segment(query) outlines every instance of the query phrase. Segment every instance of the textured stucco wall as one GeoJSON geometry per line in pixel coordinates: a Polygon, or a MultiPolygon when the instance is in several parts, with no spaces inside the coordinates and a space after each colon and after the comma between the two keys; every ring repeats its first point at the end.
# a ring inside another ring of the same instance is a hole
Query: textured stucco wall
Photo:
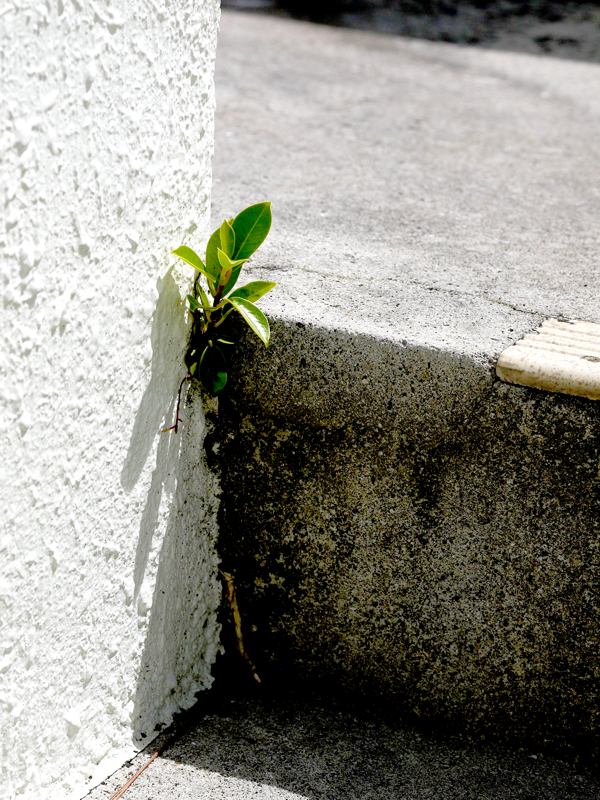
{"type": "Polygon", "coordinates": [[[152,735],[156,724],[168,722],[177,708],[191,705],[196,690],[208,685],[218,639],[214,541],[218,488],[202,457],[203,415],[200,408],[183,436],[158,433],[172,414],[187,326],[181,294],[190,276],[171,270],[170,250],[183,242],[199,243],[206,235],[212,160],[214,99],[212,79],[219,13],[217,0],[56,0],[43,4],[14,0],[0,8],[0,194],[0,279],[3,292],[0,325],[0,625],[0,667],[1,793],[3,797],[63,798],[77,796],[152,735]],[[194,495],[194,514],[180,512],[194,495]]]}

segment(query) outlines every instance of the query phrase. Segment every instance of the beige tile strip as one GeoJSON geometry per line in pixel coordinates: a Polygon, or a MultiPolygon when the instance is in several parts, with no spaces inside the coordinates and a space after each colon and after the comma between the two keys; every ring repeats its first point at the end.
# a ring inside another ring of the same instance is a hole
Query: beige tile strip
{"type": "Polygon", "coordinates": [[[536,333],[526,335],[514,345],[503,351],[497,362],[496,373],[499,378],[510,383],[600,400],[600,325],[577,321],[562,321],[551,319],[544,322],[536,333]]]}

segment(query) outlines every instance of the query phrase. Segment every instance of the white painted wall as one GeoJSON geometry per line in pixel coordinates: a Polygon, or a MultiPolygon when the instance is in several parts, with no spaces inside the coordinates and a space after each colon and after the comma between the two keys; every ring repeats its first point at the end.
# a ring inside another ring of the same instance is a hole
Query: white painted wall
{"type": "Polygon", "coordinates": [[[219,13],[217,0],[13,0],[0,6],[0,280],[2,303],[0,322],[0,719],[2,798],[78,798],[153,734],[156,723],[167,723],[176,709],[191,706],[196,690],[208,686],[218,639],[214,541],[219,488],[205,465],[202,447],[203,417],[200,409],[182,436],[158,433],[171,418],[175,393],[181,376],[187,325],[180,290],[192,276],[170,270],[170,250],[183,242],[200,244],[207,232],[213,139],[213,69],[219,13]]]}

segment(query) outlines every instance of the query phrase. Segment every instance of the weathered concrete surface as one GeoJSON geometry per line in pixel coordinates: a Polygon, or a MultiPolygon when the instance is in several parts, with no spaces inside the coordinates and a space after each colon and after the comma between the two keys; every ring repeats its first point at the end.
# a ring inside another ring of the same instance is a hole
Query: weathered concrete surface
{"type": "MultiPolygon", "coordinates": [[[[223,701],[214,705],[204,695],[197,707],[198,718],[189,731],[156,759],[127,791],[126,800],[176,800],[318,800],[391,800],[395,798],[406,800],[524,800],[597,800],[600,783],[541,755],[501,751],[488,745],[466,746],[458,736],[447,742],[432,739],[376,714],[336,707],[328,701],[280,699],[223,701]]],[[[88,800],[106,800],[138,770],[160,743],[158,739],[149,749],[89,794],[88,800]]]]}
{"type": "Polygon", "coordinates": [[[276,321],[269,351],[249,340],[241,350],[220,410],[224,494],[220,546],[226,567],[236,573],[249,648],[267,682],[313,680],[340,689],[386,698],[405,712],[496,737],[508,737],[569,753],[597,754],[600,674],[599,409],[593,402],[504,385],[493,377],[497,354],[549,315],[600,321],[595,278],[600,247],[597,126],[600,113],[600,67],[334,30],[224,13],[218,67],[215,222],[255,200],[273,200],[275,228],[249,275],[281,282],[263,304],[276,321]]]}
{"type": "MultiPolygon", "coordinates": [[[[533,315],[578,317],[600,323],[595,281],[600,243],[598,174],[600,170],[600,65],[482,50],[223,12],[217,60],[217,105],[213,200],[214,223],[261,198],[273,201],[274,228],[252,264],[285,287],[265,301],[266,308],[287,318],[316,321],[372,335],[412,333],[428,344],[454,350],[466,347],[498,354],[504,341],[519,338],[510,318],[524,311],[533,315]],[[500,313],[507,313],[505,328],[500,324],[500,313]]],[[[521,328],[535,327],[535,320],[523,318],[521,328]]]]}
{"type": "MultiPolygon", "coordinates": [[[[219,546],[227,567],[237,574],[249,650],[269,680],[317,679],[333,686],[387,697],[405,711],[420,717],[436,717],[486,733],[556,746],[562,751],[597,748],[600,630],[598,589],[600,546],[597,409],[589,402],[495,383],[472,402],[471,412],[451,413],[426,396],[426,380],[402,381],[402,372],[393,399],[404,389],[409,409],[382,411],[377,426],[362,422],[340,391],[340,408],[348,408],[346,421],[337,425],[325,414],[321,424],[300,413],[262,413],[253,406],[252,382],[235,384],[242,397],[236,408],[220,404],[227,442],[223,457],[225,505],[219,546]],[[409,410],[426,420],[420,433],[409,410]],[[446,423],[446,435],[435,434],[446,423]]],[[[278,353],[292,360],[311,356],[311,345],[327,348],[327,337],[297,337],[297,353],[277,327],[270,364],[278,353]]],[[[286,397],[307,397],[299,379],[266,370],[259,380],[269,381],[283,406],[286,397]]],[[[350,365],[362,343],[358,340],[341,352],[330,349],[331,371],[350,365]]]]}

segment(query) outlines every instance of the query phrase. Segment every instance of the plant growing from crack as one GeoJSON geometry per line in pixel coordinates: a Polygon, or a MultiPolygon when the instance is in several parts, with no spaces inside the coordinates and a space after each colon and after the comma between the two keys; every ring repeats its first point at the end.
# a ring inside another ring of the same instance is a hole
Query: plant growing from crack
{"type": "Polygon", "coordinates": [[[193,319],[190,341],[185,357],[187,372],[179,387],[175,424],[166,430],[178,431],[182,387],[187,380],[198,380],[211,396],[217,396],[225,386],[227,379],[226,347],[235,344],[240,335],[239,322],[243,320],[267,347],[269,343],[270,330],[268,321],[255,302],[277,285],[273,282],[254,281],[235,289],[244,264],[264,241],[271,227],[271,202],[264,202],[247,207],[233,219],[224,221],[213,233],[208,242],[204,261],[189,247],[183,245],[172,252],[197,270],[193,295],[186,296],[193,319]],[[207,291],[200,283],[201,276],[207,281],[207,291]]]}

